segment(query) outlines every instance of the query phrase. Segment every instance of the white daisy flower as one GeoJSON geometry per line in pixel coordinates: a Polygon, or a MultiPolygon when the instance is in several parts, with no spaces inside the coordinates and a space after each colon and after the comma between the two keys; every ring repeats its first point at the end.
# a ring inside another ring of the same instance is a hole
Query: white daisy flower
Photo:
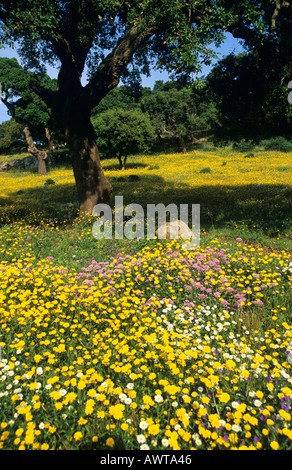
{"type": "Polygon", "coordinates": [[[254,403],[255,406],[260,407],[262,404],[263,403],[259,400],[255,400],[254,403]]]}
{"type": "Polygon", "coordinates": [[[138,436],[137,434],[137,439],[138,443],[142,444],[146,442],[146,438],[143,434],[139,434],[138,436]]]}
{"type": "Polygon", "coordinates": [[[144,430],[148,428],[148,423],[145,421],[141,421],[139,424],[140,429],[144,430]]]}
{"type": "Polygon", "coordinates": [[[149,446],[146,444],[144,444],[140,446],[140,450],[149,450],[149,446]]]}
{"type": "Polygon", "coordinates": [[[163,399],[162,395],[155,395],[154,400],[155,402],[159,403],[163,401],[163,399]]]}

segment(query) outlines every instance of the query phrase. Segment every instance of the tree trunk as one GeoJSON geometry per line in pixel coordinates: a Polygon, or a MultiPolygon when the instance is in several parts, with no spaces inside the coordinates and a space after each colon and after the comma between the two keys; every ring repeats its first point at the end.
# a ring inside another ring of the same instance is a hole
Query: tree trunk
{"type": "Polygon", "coordinates": [[[51,152],[52,152],[54,147],[53,142],[53,135],[51,131],[46,126],[45,131],[45,132],[48,144],[48,151],[51,152]]]}
{"type": "Polygon", "coordinates": [[[37,154],[38,162],[38,174],[42,176],[44,176],[47,174],[46,167],[46,163],[45,159],[47,158],[47,154],[44,152],[42,152],[38,151],[38,156],[37,154]],[[44,156],[45,154],[45,158],[44,156]]]}
{"type": "Polygon", "coordinates": [[[186,153],[187,151],[187,150],[184,138],[181,136],[179,136],[179,140],[182,150],[183,153],[186,153]]]}
{"type": "Polygon", "coordinates": [[[29,152],[37,158],[38,162],[38,174],[44,176],[42,175],[46,175],[46,164],[45,159],[46,161],[47,156],[46,152],[40,151],[36,146],[31,135],[28,125],[25,125],[23,130],[26,140],[28,147],[28,152],[29,152]]]}
{"type": "Polygon", "coordinates": [[[119,169],[122,170],[123,169],[123,165],[122,158],[121,156],[117,156],[119,163],[119,169]]]}
{"type": "Polygon", "coordinates": [[[123,166],[123,170],[127,169],[126,168],[127,156],[124,157],[123,166]]]}
{"type": "Polygon", "coordinates": [[[15,112],[14,107],[10,105],[8,101],[6,98],[2,100],[10,112],[12,117],[14,118],[16,122],[23,126],[23,132],[25,136],[28,147],[28,152],[32,153],[38,160],[38,171],[39,175],[46,175],[46,164],[45,160],[47,156],[46,152],[41,151],[36,147],[30,132],[29,127],[28,125],[23,123],[22,121],[15,117],[15,112]]]}
{"type": "Polygon", "coordinates": [[[65,134],[70,152],[75,180],[77,189],[80,207],[80,215],[91,215],[94,206],[100,203],[109,204],[112,191],[112,186],[104,174],[100,161],[99,153],[96,142],[95,132],[90,120],[90,114],[89,110],[83,110],[76,106],[72,108],[70,105],[71,112],[64,116],[65,126],[65,134]]]}
{"type": "Polygon", "coordinates": [[[124,157],[124,161],[121,156],[118,156],[119,164],[120,170],[123,171],[126,169],[126,165],[127,157],[124,157]]]}

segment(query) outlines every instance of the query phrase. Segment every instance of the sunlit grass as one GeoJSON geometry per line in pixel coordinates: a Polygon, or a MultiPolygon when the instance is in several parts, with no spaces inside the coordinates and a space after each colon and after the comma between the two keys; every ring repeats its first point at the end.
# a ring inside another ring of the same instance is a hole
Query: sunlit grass
{"type": "MultiPolygon", "coordinates": [[[[192,186],[211,185],[225,185],[268,184],[291,184],[292,173],[292,157],[291,153],[271,152],[254,152],[255,158],[246,158],[244,153],[228,151],[221,151],[219,154],[196,151],[186,154],[171,154],[155,156],[149,156],[129,159],[129,164],[145,165],[145,168],[129,168],[124,174],[130,174],[147,175],[151,171],[155,174],[164,178],[167,174],[167,181],[174,183],[180,183],[192,186]],[[208,166],[212,172],[205,174],[200,171],[208,166]],[[150,166],[160,166],[154,170],[149,170],[150,166]],[[288,169],[284,172],[280,170],[284,167],[288,169]]],[[[113,164],[114,160],[109,162],[105,162],[105,168],[113,164]]],[[[112,170],[107,173],[111,176],[115,174],[112,170]]]]}

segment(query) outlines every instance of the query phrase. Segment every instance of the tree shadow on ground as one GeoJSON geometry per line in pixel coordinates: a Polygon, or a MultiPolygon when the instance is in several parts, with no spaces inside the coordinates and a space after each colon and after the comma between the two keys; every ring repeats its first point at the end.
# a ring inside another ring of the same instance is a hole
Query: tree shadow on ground
{"type": "MultiPolygon", "coordinates": [[[[119,163],[108,162],[106,160],[102,160],[102,164],[103,168],[105,171],[109,171],[116,170],[120,172],[121,176],[123,176],[125,172],[124,171],[120,169],[120,167],[119,163]]],[[[127,170],[134,169],[147,168],[145,167],[150,166],[148,164],[136,162],[130,162],[126,164],[126,168],[127,170]]]]}
{"type": "Polygon", "coordinates": [[[201,227],[208,229],[214,226],[219,228],[231,224],[240,224],[245,223],[255,228],[259,228],[273,232],[285,230],[291,228],[292,210],[292,188],[282,185],[259,184],[241,185],[234,186],[230,185],[203,185],[194,187],[184,184],[177,185],[166,181],[161,177],[153,175],[143,175],[140,179],[134,182],[114,182],[115,193],[124,195],[124,204],[136,203],[142,205],[145,212],[147,204],[156,204],[161,203],[165,205],[172,203],[177,204],[200,204],[201,227]]]}
{"type": "Polygon", "coordinates": [[[50,223],[55,221],[68,220],[77,216],[78,208],[78,199],[75,184],[46,184],[37,188],[32,187],[21,190],[12,190],[6,198],[1,198],[0,203],[0,226],[14,222],[22,221],[32,225],[39,225],[42,223],[50,223]]]}
{"type": "MultiPolygon", "coordinates": [[[[160,176],[152,174],[147,175],[143,174],[135,178],[125,177],[120,181],[116,178],[109,178],[112,182],[114,190],[112,201],[112,206],[114,206],[116,195],[123,196],[124,206],[133,203],[140,204],[143,208],[146,216],[147,204],[156,204],[161,203],[165,205],[172,203],[177,204],[200,204],[201,227],[208,230],[212,227],[223,227],[229,224],[240,224],[245,223],[251,226],[272,232],[281,231],[291,228],[292,210],[292,188],[284,185],[255,184],[238,186],[226,185],[207,185],[192,187],[186,184],[176,184],[166,181],[160,176]]],[[[40,188],[31,188],[20,191],[12,191],[8,197],[0,201],[0,224],[8,223],[12,220],[26,220],[28,213],[41,214],[42,219],[49,221],[55,219],[71,220],[77,216],[78,208],[77,194],[75,184],[58,184],[45,185],[40,188]]]]}

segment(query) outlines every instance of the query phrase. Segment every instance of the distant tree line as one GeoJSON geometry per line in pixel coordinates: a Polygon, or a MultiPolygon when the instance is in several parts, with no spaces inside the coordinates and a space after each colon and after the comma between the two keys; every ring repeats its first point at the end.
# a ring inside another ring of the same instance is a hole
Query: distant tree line
{"type": "Polygon", "coordinates": [[[277,141],[283,144],[278,150],[291,148],[292,144],[284,144],[291,139],[292,121],[292,107],[288,101],[288,84],[290,80],[291,60],[282,66],[279,70],[271,69],[268,62],[255,51],[231,54],[219,61],[208,76],[193,83],[184,84],[173,81],[165,83],[157,81],[153,88],[132,89],[127,87],[115,88],[93,111],[91,119],[97,136],[97,142],[102,158],[118,157],[121,169],[125,167],[127,155],[149,152],[157,152],[170,150],[182,152],[201,146],[207,141],[219,146],[231,143],[237,148],[251,147],[263,141],[268,148],[267,139],[275,139],[270,144],[277,150],[277,141]]]}
{"type": "MultiPolygon", "coordinates": [[[[167,151],[185,152],[210,141],[216,145],[223,145],[230,141],[236,145],[243,140],[256,143],[263,139],[280,136],[290,140],[292,123],[292,107],[288,102],[288,83],[290,79],[291,62],[282,65],[280,70],[270,69],[267,61],[254,50],[236,55],[231,54],[219,61],[208,76],[191,83],[157,81],[152,89],[123,86],[113,89],[92,112],[91,120],[96,133],[97,144],[102,158],[118,158],[121,169],[125,168],[127,157],[132,154],[167,151]]],[[[55,129],[50,117],[50,111],[46,106],[27,86],[27,82],[30,78],[28,72],[24,72],[15,59],[0,58],[0,79],[2,86],[2,100],[7,107],[12,118],[0,125],[0,153],[11,153],[29,149],[33,153],[36,144],[50,151],[55,147],[65,145],[65,137],[55,129]],[[28,131],[32,140],[28,140],[28,131]]],[[[56,82],[44,74],[40,79],[50,89],[56,88],[56,82]]]]}

